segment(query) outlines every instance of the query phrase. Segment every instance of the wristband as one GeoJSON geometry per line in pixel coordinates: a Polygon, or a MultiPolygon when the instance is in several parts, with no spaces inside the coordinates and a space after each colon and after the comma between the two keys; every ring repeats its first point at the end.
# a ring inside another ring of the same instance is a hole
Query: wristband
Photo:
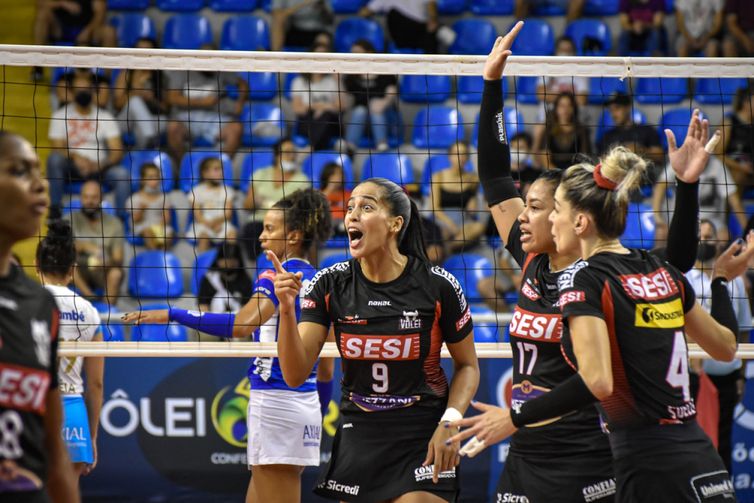
{"type": "Polygon", "coordinates": [[[454,422],[463,419],[463,415],[456,409],[452,407],[448,407],[445,411],[439,422],[441,423],[446,422],[454,422]]]}
{"type": "Polygon", "coordinates": [[[576,373],[548,392],[535,399],[530,400],[517,407],[511,407],[511,422],[518,428],[545,420],[560,417],[567,413],[580,409],[598,401],[589,389],[580,374],[576,373]]]}
{"type": "Polygon", "coordinates": [[[495,178],[480,180],[484,195],[487,202],[490,207],[510,199],[520,198],[521,196],[516,187],[515,182],[511,176],[500,176],[495,178]]]}
{"type": "Polygon", "coordinates": [[[223,313],[202,313],[198,311],[190,311],[182,309],[170,308],[168,312],[169,321],[174,321],[187,327],[195,329],[207,334],[220,337],[232,338],[235,321],[235,314],[223,313]]]}

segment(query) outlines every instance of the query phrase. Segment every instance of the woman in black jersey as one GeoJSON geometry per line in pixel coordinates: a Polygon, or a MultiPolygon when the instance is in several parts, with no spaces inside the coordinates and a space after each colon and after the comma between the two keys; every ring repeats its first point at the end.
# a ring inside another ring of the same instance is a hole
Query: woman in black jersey
{"type": "MultiPolygon", "coordinates": [[[[517,406],[547,392],[574,374],[561,352],[562,319],[558,301],[557,279],[561,272],[580,258],[580,250],[560,252],[553,241],[549,216],[553,208],[553,195],[560,181],[561,170],[545,171],[531,186],[524,205],[510,178],[509,148],[502,123],[496,119],[502,114],[501,78],[510,47],[519,29],[518,25],[505,37],[499,39],[489,56],[484,70],[485,88],[481,106],[479,130],[479,170],[497,229],[511,254],[523,269],[519,298],[509,327],[513,357],[512,405],[517,406]]],[[[615,487],[609,443],[601,428],[595,407],[587,407],[573,414],[521,429],[513,436],[505,466],[497,487],[497,501],[525,498],[531,502],[576,502],[593,501],[604,503],[614,500],[615,487]]],[[[671,223],[672,245],[668,251],[670,260],[687,269],[693,265],[695,250],[695,218],[687,218],[698,213],[696,192],[699,172],[683,171],[676,162],[673,169],[689,183],[679,181],[678,218],[671,223]]],[[[474,404],[486,413],[479,417],[492,420],[504,412],[500,408],[482,404],[474,404]]]]}
{"type": "Polygon", "coordinates": [[[53,296],[33,281],[18,267],[11,264],[11,248],[17,242],[38,235],[40,222],[49,204],[37,156],[30,144],[18,135],[0,131],[0,381],[2,389],[0,396],[0,500],[6,503],[74,502],[79,500],[77,483],[61,435],[61,400],[57,383],[57,351],[58,311],[53,296]]]}
{"type": "Polygon", "coordinates": [[[286,273],[273,253],[269,255],[276,267],[275,292],[280,302],[279,359],[285,382],[296,387],[306,380],[332,326],[343,364],[341,411],[343,417],[335,438],[332,457],[315,490],[318,495],[343,501],[413,503],[457,501],[459,484],[457,471],[459,442],[446,444],[453,431],[442,424],[460,418],[479,384],[479,369],[474,347],[470,309],[457,280],[443,268],[431,266],[425,252],[418,209],[401,187],[386,179],[372,178],[358,185],[351,194],[344,222],[349,238],[350,260],[320,271],[309,284],[302,284],[301,275],[286,273]],[[454,362],[454,373],[450,387],[440,364],[440,350],[445,342],[454,362]],[[293,304],[303,287],[300,322],[297,327],[293,304]]]}

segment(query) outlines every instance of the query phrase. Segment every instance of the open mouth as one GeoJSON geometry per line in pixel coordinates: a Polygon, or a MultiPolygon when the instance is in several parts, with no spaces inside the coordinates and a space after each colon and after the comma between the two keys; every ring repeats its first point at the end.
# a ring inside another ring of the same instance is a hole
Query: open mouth
{"type": "Polygon", "coordinates": [[[348,229],[348,235],[351,246],[357,246],[363,237],[363,233],[362,231],[351,228],[352,229],[348,229]]]}

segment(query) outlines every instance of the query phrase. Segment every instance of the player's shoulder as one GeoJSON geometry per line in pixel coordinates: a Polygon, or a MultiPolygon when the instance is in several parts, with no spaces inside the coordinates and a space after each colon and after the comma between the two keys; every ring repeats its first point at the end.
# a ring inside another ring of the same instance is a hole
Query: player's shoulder
{"type": "Polygon", "coordinates": [[[580,259],[579,260],[570,265],[561,272],[558,277],[558,289],[561,291],[569,289],[573,287],[578,277],[580,279],[589,273],[590,262],[586,260],[580,259]]]}
{"type": "Polygon", "coordinates": [[[347,261],[339,262],[318,271],[312,276],[309,284],[306,288],[304,293],[307,295],[318,285],[331,285],[345,278],[349,278],[353,273],[354,268],[353,265],[354,259],[350,259],[347,261]]]}

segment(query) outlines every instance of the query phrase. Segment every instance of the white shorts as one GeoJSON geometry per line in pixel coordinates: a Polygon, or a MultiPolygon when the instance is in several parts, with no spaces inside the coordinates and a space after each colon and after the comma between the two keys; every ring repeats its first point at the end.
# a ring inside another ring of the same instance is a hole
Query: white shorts
{"type": "Polygon", "coordinates": [[[261,465],[280,464],[302,466],[320,466],[320,444],[322,432],[322,419],[317,391],[303,393],[286,390],[255,390],[251,389],[247,413],[248,438],[247,447],[248,465],[261,465]]]}

